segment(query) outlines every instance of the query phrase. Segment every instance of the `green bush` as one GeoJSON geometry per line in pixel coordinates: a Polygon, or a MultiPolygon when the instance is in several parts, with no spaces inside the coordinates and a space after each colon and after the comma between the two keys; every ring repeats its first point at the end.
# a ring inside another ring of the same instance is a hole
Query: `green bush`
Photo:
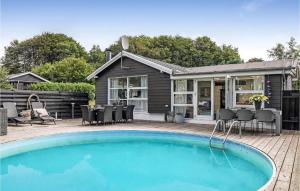
{"type": "Polygon", "coordinates": [[[73,83],[87,82],[86,77],[94,71],[96,69],[91,65],[89,64],[82,58],[69,57],[59,61],[53,63],[49,63],[38,66],[32,68],[32,72],[41,76],[47,79],[52,82],[56,82],[73,83]]]}
{"type": "Polygon", "coordinates": [[[5,67],[1,66],[0,67],[0,89],[13,89],[13,87],[8,81],[8,71],[5,67]]]}
{"type": "Polygon", "coordinates": [[[74,92],[87,93],[89,97],[89,100],[94,100],[95,98],[95,86],[87,83],[38,83],[36,84],[32,84],[30,87],[31,90],[48,91],[53,91],[70,92],[74,92]]]}

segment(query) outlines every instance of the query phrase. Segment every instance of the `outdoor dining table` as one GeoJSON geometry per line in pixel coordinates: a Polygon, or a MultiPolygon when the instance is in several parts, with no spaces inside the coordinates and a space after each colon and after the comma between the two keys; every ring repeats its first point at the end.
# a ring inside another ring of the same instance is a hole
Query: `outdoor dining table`
{"type": "MultiPolygon", "coordinates": [[[[96,112],[100,110],[100,111],[104,111],[105,106],[98,106],[94,108],[94,112],[95,110],[96,112]]],[[[126,111],[127,107],[128,106],[124,106],[123,109],[123,111],[126,111]]],[[[116,111],[116,106],[114,106],[113,109],[113,111],[116,111]]]]}
{"type": "MultiPolygon", "coordinates": [[[[105,106],[98,106],[93,109],[94,114],[96,117],[97,120],[97,116],[98,112],[104,112],[104,110],[105,106]]],[[[116,108],[117,110],[116,106],[113,107],[113,111],[112,115],[114,116],[115,114],[116,108]]],[[[123,111],[126,111],[127,110],[127,106],[124,106],[123,109],[123,111]]]]}

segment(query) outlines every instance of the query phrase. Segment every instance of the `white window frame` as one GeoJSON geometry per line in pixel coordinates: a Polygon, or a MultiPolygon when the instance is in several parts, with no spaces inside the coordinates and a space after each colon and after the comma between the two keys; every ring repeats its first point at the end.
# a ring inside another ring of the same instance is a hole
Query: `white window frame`
{"type": "MultiPolygon", "coordinates": [[[[240,76],[238,77],[243,77],[245,79],[251,79],[251,77],[256,76],[261,76],[262,78],[263,83],[262,90],[236,90],[236,80],[237,76],[236,75],[233,79],[233,107],[242,108],[240,107],[249,108],[254,108],[254,106],[253,104],[249,105],[240,105],[236,104],[237,94],[260,94],[264,95],[265,89],[265,76],[263,75],[252,75],[250,76],[240,76]],[[248,77],[250,78],[247,78],[248,77]]],[[[262,103],[262,108],[264,108],[264,103],[262,103]]]]}
{"type": "Polygon", "coordinates": [[[132,76],[128,76],[116,77],[112,77],[108,78],[108,92],[107,103],[110,104],[112,103],[110,102],[116,99],[111,99],[110,90],[117,89],[123,89],[127,90],[127,91],[126,95],[127,99],[118,99],[124,101],[126,100],[128,105],[128,101],[147,101],[147,110],[143,111],[136,111],[134,112],[148,113],[148,76],[146,75],[136,75],[132,76]],[[133,78],[131,77],[146,77],[147,79],[147,87],[129,87],[129,78],[133,78]],[[127,88],[112,88],[110,87],[110,83],[112,79],[120,79],[118,78],[123,78],[127,80],[126,87],[127,88]],[[133,89],[138,90],[147,90],[147,98],[130,98],[130,90],[135,90],[133,89]]]}
{"type": "MultiPolygon", "coordinates": [[[[178,106],[179,107],[193,107],[194,109],[194,97],[195,97],[194,93],[195,87],[194,80],[191,81],[193,81],[193,91],[182,91],[178,92],[174,91],[174,85],[176,80],[172,80],[171,85],[172,86],[171,89],[172,94],[170,95],[172,95],[171,102],[171,110],[174,111],[174,107],[178,106]],[[175,101],[175,95],[187,95],[190,94],[192,95],[192,104],[176,104],[175,101]]],[[[190,80],[192,79],[179,79],[182,80],[190,80]]],[[[193,112],[194,114],[194,111],[193,112]]]]}

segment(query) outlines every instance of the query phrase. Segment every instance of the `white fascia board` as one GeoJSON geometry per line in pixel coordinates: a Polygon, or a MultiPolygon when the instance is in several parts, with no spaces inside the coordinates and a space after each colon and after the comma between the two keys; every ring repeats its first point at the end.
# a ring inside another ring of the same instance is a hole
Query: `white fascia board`
{"type": "Polygon", "coordinates": [[[8,79],[12,79],[26,75],[28,75],[28,74],[40,79],[44,81],[45,82],[52,83],[50,81],[38,75],[31,72],[24,72],[26,73],[22,73],[18,75],[16,75],[8,79]]]}
{"type": "MultiPolygon", "coordinates": [[[[172,69],[170,69],[168,68],[155,63],[143,58],[128,52],[124,51],[122,52],[122,56],[125,56],[132,59],[137,61],[141,63],[156,69],[163,72],[167,73],[171,75],[173,73],[172,69]]],[[[121,57],[121,52],[118,54],[110,60],[100,67],[87,77],[87,80],[91,80],[91,79],[96,77],[99,73],[112,64],[121,57]]]]}
{"type": "Polygon", "coordinates": [[[244,76],[259,75],[263,75],[280,74],[290,74],[290,71],[287,71],[287,70],[283,72],[283,70],[275,70],[271,71],[260,71],[242,72],[235,72],[221,73],[203,74],[199,74],[175,75],[175,76],[173,75],[169,78],[174,79],[191,79],[204,78],[221,77],[225,77],[229,75],[230,76],[244,76]]]}
{"type": "Polygon", "coordinates": [[[48,83],[50,83],[52,82],[38,75],[31,72],[28,73],[30,74],[48,83]]]}
{"type": "Polygon", "coordinates": [[[98,74],[109,66],[121,57],[121,53],[118,54],[110,60],[103,65],[97,69],[87,77],[87,80],[91,80],[92,78],[96,77],[97,73],[98,74]]]}
{"type": "Polygon", "coordinates": [[[160,65],[156,63],[143,58],[135,55],[131,53],[125,52],[123,52],[123,56],[124,55],[128,57],[144,64],[151,67],[163,72],[170,74],[174,73],[173,72],[172,69],[170,69],[161,65],[160,65]]]}

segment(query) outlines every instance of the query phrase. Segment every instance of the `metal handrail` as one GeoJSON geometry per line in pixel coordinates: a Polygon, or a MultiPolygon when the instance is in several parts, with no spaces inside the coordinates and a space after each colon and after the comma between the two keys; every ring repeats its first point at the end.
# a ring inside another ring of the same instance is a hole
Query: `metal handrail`
{"type": "Polygon", "coordinates": [[[227,133],[225,138],[224,139],[222,143],[222,147],[224,150],[224,145],[227,140],[228,137],[231,130],[235,123],[239,123],[239,121],[233,121],[232,124],[231,124],[229,129],[227,133]]]}
{"type": "MultiPolygon", "coordinates": [[[[216,123],[216,124],[210,137],[209,141],[209,145],[211,148],[211,141],[214,134],[217,128],[219,123],[222,123],[224,126],[224,121],[222,120],[218,120],[216,123]]],[[[224,128],[224,127],[223,126],[223,128],[224,128]]]]}

